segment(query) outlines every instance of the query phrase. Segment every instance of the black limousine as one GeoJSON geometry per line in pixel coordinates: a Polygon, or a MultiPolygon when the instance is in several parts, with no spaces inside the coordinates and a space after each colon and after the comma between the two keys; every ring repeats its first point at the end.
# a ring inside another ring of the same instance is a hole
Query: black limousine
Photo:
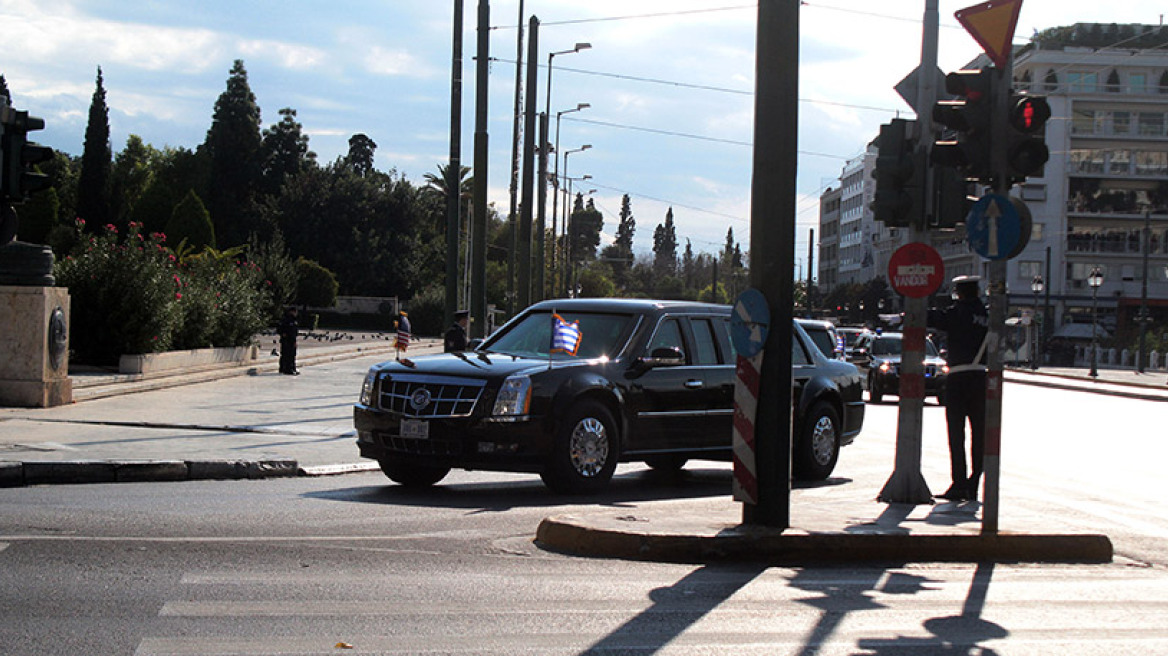
{"type": "MultiPolygon", "coordinates": [[[[438,482],[452,469],[537,472],[552,490],[567,493],[595,493],[608,483],[618,462],[642,461],[655,468],[678,469],[689,459],[730,460],[734,388],[737,357],[729,338],[730,306],[689,302],[607,298],[551,300],[532,305],[470,351],[384,362],[369,369],[353,413],[361,457],[377,460],[388,478],[406,486],[427,486],[438,482]]],[[[861,376],[852,364],[826,358],[796,324],[792,349],[796,401],[792,465],[795,478],[814,480],[826,479],[834,469],[841,446],[852,442],[861,429],[864,413],[861,376]]]]}

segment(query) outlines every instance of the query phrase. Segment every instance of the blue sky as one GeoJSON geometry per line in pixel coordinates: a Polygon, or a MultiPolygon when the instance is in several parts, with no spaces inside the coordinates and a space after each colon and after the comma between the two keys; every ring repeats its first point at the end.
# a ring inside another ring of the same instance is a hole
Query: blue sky
{"type": "MultiPolygon", "coordinates": [[[[448,156],[452,13],[450,0],[350,0],[339,4],[300,0],[141,0],[132,3],[109,0],[0,1],[6,43],[0,65],[17,107],[47,120],[38,141],[79,156],[98,65],[103,69],[114,152],[120,151],[131,133],[153,145],[194,147],[202,142],[234,59],[243,59],[267,127],[277,121],[280,108],[293,107],[322,163],[345,153],[350,135],[364,132],[378,144],[376,166],[397,171],[418,184],[448,156]]],[[[718,252],[730,227],[745,250],[748,245],[756,6],[747,0],[525,1],[525,20],[533,14],[541,19],[538,108],[545,104],[547,54],[587,41],[593,48],[553,59],[551,114],[589,102],[590,108],[561,117],[560,152],[589,144],[593,148],[570,156],[571,177],[593,176],[575,187],[589,192],[605,215],[604,232],[613,233],[622,194],[629,193],[637,226],[635,250],[649,252],[654,228],[672,205],[680,242],[690,239],[696,252],[718,252]]],[[[807,232],[818,224],[818,196],[889,119],[913,113],[891,88],[919,63],[923,0],[809,0],[801,9],[799,172],[796,257],[805,265],[807,232]]],[[[519,0],[491,1],[491,66],[489,85],[490,199],[505,214],[507,209],[519,0]]],[[[1159,23],[1163,18],[1153,3],[1069,0],[1024,0],[1015,42],[1024,43],[1035,30],[1078,22],[1159,23]]],[[[469,166],[473,159],[477,0],[465,0],[462,161],[469,166]]],[[[981,50],[957,24],[952,13],[976,2],[940,0],[940,66],[947,71],[961,66],[981,50]]]]}

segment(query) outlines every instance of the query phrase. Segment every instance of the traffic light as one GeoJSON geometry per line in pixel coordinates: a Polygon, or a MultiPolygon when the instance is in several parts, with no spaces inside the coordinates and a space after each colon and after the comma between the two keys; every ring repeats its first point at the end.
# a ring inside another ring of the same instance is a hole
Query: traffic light
{"type": "Polygon", "coordinates": [[[926,164],[925,158],[916,152],[910,139],[913,122],[902,119],[894,119],[891,123],[881,126],[880,134],[877,141],[878,155],[873,176],[876,180],[876,190],[872,208],[875,219],[890,227],[909,227],[923,216],[923,186],[926,164]]]}
{"type": "Polygon", "coordinates": [[[0,188],[4,202],[23,203],[30,194],[47,188],[52,185],[48,176],[35,170],[34,166],[53,157],[53,149],[27,140],[27,132],[44,129],[45,124],[43,119],[29,116],[27,111],[19,111],[3,105],[0,109],[0,149],[2,162],[0,188]]]}
{"type": "Polygon", "coordinates": [[[1051,109],[1045,97],[1025,94],[1013,94],[1009,104],[1007,152],[1008,171],[1011,182],[1020,182],[1029,176],[1040,175],[1044,164],[1049,160],[1049,150],[1045,142],[1044,133],[1046,123],[1051,115],[1051,109]]]}
{"type": "Polygon", "coordinates": [[[991,67],[977,70],[962,70],[949,73],[945,79],[947,93],[961,99],[936,102],[933,109],[933,120],[950,131],[946,139],[935,142],[931,151],[931,160],[934,165],[955,168],[967,178],[988,182],[992,175],[991,148],[993,103],[997,71],[991,67]]]}
{"type": "Polygon", "coordinates": [[[952,229],[959,223],[964,223],[976,199],[971,193],[973,184],[967,180],[953,168],[939,167],[934,170],[933,187],[934,197],[933,211],[931,226],[942,229],[952,229]]]}

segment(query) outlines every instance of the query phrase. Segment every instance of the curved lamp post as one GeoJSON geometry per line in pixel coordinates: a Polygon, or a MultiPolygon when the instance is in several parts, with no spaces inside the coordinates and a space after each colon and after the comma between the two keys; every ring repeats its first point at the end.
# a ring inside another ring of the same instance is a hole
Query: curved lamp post
{"type": "Polygon", "coordinates": [[[1099,287],[1103,284],[1104,276],[1099,267],[1094,267],[1088,277],[1088,283],[1092,290],[1092,315],[1093,319],[1092,332],[1092,341],[1091,362],[1089,375],[1093,378],[1097,378],[1098,374],[1097,364],[1098,344],[1098,338],[1097,333],[1098,327],[1097,296],[1099,287]]]}
{"type": "Polygon", "coordinates": [[[566,287],[571,290],[572,255],[571,232],[569,228],[571,213],[570,205],[571,201],[571,184],[572,180],[569,175],[568,156],[573,153],[585,151],[592,148],[592,144],[586,144],[578,148],[565,151],[564,156],[564,178],[568,183],[568,197],[565,201],[565,212],[566,216],[563,223],[566,237],[565,242],[565,278],[564,282],[566,287]]]}
{"type": "Polygon", "coordinates": [[[1038,322],[1039,316],[1039,295],[1044,291],[1045,287],[1044,281],[1041,275],[1035,275],[1031,284],[1031,288],[1034,298],[1033,341],[1031,353],[1031,364],[1032,370],[1037,370],[1041,359],[1040,350],[1041,331],[1043,326],[1038,322]]]}
{"type": "MultiPolygon", "coordinates": [[[[556,123],[554,148],[552,152],[555,156],[554,163],[554,171],[551,178],[553,198],[552,220],[551,268],[553,277],[552,290],[559,288],[554,279],[558,270],[557,265],[557,242],[555,238],[558,233],[557,219],[558,211],[559,183],[559,167],[560,155],[559,146],[560,120],[563,114],[581,111],[590,107],[590,103],[578,103],[575,108],[560,111],[556,113],[556,123]]],[[[566,166],[566,155],[565,157],[565,168],[566,166]]]]}

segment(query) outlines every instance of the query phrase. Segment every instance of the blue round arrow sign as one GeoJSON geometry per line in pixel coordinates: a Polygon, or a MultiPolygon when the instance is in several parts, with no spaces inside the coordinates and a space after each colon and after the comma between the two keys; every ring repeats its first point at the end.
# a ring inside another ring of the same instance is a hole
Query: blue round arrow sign
{"type": "Polygon", "coordinates": [[[730,336],[734,347],[738,354],[748,358],[755,357],[762,349],[769,333],[770,316],[769,309],[764,295],[756,288],[748,288],[740,294],[735,304],[730,321],[730,336]]]}
{"type": "Polygon", "coordinates": [[[966,225],[967,240],[972,251],[989,260],[999,260],[1009,258],[1021,239],[1020,217],[1017,210],[1008,197],[998,194],[987,194],[975,202],[967,218],[966,225]]]}

